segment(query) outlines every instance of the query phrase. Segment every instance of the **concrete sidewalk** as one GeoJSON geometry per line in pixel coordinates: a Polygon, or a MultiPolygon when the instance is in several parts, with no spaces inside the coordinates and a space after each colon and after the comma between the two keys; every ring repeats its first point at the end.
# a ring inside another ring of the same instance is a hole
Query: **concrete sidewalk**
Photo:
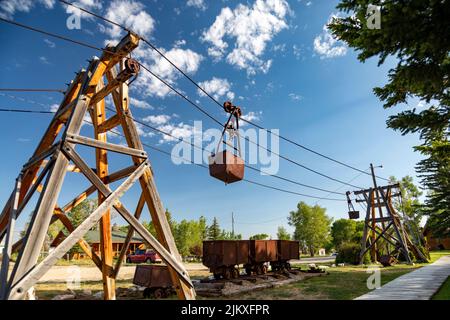
{"type": "Polygon", "coordinates": [[[386,284],[380,288],[372,291],[355,299],[356,300],[429,300],[437,291],[440,287],[450,275],[450,256],[444,256],[435,262],[414,271],[401,276],[386,284]]]}

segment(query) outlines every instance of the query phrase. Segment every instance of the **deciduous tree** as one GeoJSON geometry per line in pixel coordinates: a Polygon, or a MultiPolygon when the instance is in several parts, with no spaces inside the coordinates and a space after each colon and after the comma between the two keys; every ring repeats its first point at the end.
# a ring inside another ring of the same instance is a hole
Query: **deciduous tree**
{"type": "Polygon", "coordinates": [[[250,237],[249,239],[252,240],[264,240],[270,237],[269,236],[269,235],[263,233],[261,234],[256,234],[250,237]]]}
{"type": "Polygon", "coordinates": [[[315,251],[326,245],[330,237],[330,225],[333,220],[326,215],[326,209],[317,205],[313,206],[310,206],[304,202],[300,202],[297,206],[297,211],[291,211],[288,220],[290,225],[295,228],[294,239],[300,241],[302,247],[306,247],[312,256],[314,256],[315,251]]]}

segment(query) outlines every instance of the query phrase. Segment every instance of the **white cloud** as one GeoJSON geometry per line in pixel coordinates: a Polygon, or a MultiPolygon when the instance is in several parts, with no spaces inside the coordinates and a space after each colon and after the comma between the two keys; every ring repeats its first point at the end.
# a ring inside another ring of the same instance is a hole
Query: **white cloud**
{"type": "Polygon", "coordinates": [[[289,95],[288,95],[291,100],[293,101],[297,101],[297,102],[303,99],[304,98],[300,95],[293,93],[289,93],[289,95]]]}
{"type": "MultiPolygon", "coordinates": [[[[138,34],[142,36],[149,37],[154,28],[155,22],[151,15],[144,10],[145,6],[141,2],[130,0],[115,0],[110,2],[105,15],[106,18],[119,24],[124,25],[138,34]]],[[[103,27],[101,30],[113,38],[118,39],[123,35],[123,31],[120,27],[108,24],[107,27],[103,27]]]]}
{"type": "Polygon", "coordinates": [[[212,44],[208,49],[208,54],[218,61],[226,54],[226,61],[240,69],[245,69],[250,76],[259,71],[266,73],[270,68],[272,61],[270,60],[265,61],[261,58],[266,48],[267,43],[271,41],[274,36],[284,29],[288,27],[286,19],[290,11],[287,1],[283,0],[256,0],[251,8],[240,3],[233,11],[228,7],[223,8],[221,12],[209,29],[202,33],[201,40],[212,44]],[[234,48],[227,54],[229,43],[225,41],[227,37],[230,38],[235,38],[234,48]]]}
{"type": "MultiPolygon", "coordinates": [[[[138,34],[149,38],[155,26],[155,22],[151,15],[144,10],[145,6],[140,2],[132,0],[114,0],[109,5],[106,11],[106,18],[126,26],[138,34]]],[[[152,49],[147,46],[139,46],[133,53],[136,58],[158,76],[172,86],[176,87],[176,80],[180,77],[180,73],[167,61],[152,49]]],[[[182,49],[179,47],[186,44],[186,40],[179,40],[175,42],[173,49],[168,50],[161,48],[157,49],[187,74],[194,74],[198,69],[203,57],[190,49],[182,49]]],[[[148,72],[142,71],[133,85],[145,95],[163,98],[168,95],[174,93],[166,85],[148,72]]],[[[113,38],[104,42],[106,44],[116,45],[123,34],[121,28],[108,26],[108,28],[104,27],[100,29],[113,38]]],[[[137,107],[148,108],[149,104],[136,103],[137,107]]]]}
{"type": "Polygon", "coordinates": [[[286,50],[286,44],[284,43],[282,44],[278,44],[273,46],[272,49],[275,52],[285,52],[286,50]]]}
{"type": "Polygon", "coordinates": [[[141,109],[145,109],[152,110],[155,108],[149,104],[145,101],[139,100],[135,98],[130,98],[130,103],[131,105],[141,109]]]}
{"type": "Polygon", "coordinates": [[[41,56],[40,58],[39,56],[39,61],[44,64],[50,64],[50,63],[46,57],[45,56],[41,56]]]}
{"type": "Polygon", "coordinates": [[[43,5],[48,9],[53,9],[55,2],[55,0],[2,0],[0,3],[0,17],[2,18],[11,19],[16,12],[29,12],[33,8],[35,4],[39,4],[43,5]]]}
{"type": "Polygon", "coordinates": [[[50,106],[50,111],[53,112],[57,112],[58,108],[59,110],[59,106],[58,104],[54,104],[50,106]]]}
{"type": "MultiPolygon", "coordinates": [[[[78,6],[87,10],[98,10],[102,8],[102,4],[101,0],[78,0],[76,1],[71,1],[74,5],[78,6]]],[[[68,6],[64,4],[62,4],[65,9],[67,14],[71,15],[74,14],[83,18],[91,20],[95,19],[95,17],[76,8],[72,6],[68,6]]]]}
{"type": "MultiPolygon", "coordinates": [[[[262,115],[262,111],[256,112],[250,111],[252,112],[244,113],[241,117],[241,119],[248,121],[252,121],[251,122],[255,121],[259,121],[260,120],[262,115]]],[[[241,121],[240,126],[242,126],[246,125],[246,122],[242,122],[241,121]]]]}
{"type": "MultiPolygon", "coordinates": [[[[134,53],[149,69],[168,83],[173,86],[175,86],[175,81],[182,75],[173,66],[158,54],[148,47],[148,49],[138,48],[134,53]]],[[[189,49],[183,49],[174,47],[168,51],[162,48],[158,48],[165,56],[187,74],[194,74],[198,69],[203,58],[202,56],[189,49]]],[[[145,94],[162,98],[173,93],[169,87],[147,72],[141,72],[136,82],[137,87],[143,90],[144,94],[145,94]]]]}
{"type": "Polygon", "coordinates": [[[203,11],[206,10],[207,7],[203,0],[188,0],[187,2],[187,6],[189,6],[194,7],[203,11]]]}
{"type": "MultiPolygon", "coordinates": [[[[207,93],[211,95],[217,100],[222,97],[225,96],[230,100],[234,100],[235,94],[230,90],[231,86],[227,79],[223,79],[214,77],[212,79],[207,81],[201,82],[199,84],[207,93]]],[[[198,89],[198,94],[201,96],[206,96],[202,91],[198,89]]]]}
{"type": "Polygon", "coordinates": [[[143,118],[143,121],[153,124],[158,125],[163,125],[167,123],[168,123],[172,116],[168,115],[160,114],[162,115],[153,115],[143,118]]]}
{"type": "Polygon", "coordinates": [[[141,123],[135,122],[137,133],[138,131],[139,136],[144,137],[152,137],[156,134],[150,131],[147,131],[143,128],[145,128],[141,123]]]}
{"type": "Polygon", "coordinates": [[[56,44],[48,39],[44,39],[44,42],[51,48],[55,48],[56,46],[56,44]]]}
{"type": "Polygon", "coordinates": [[[333,18],[337,18],[337,15],[332,14],[329,19],[327,23],[323,27],[323,32],[314,39],[314,51],[320,55],[321,59],[338,57],[346,55],[347,51],[347,46],[342,42],[335,38],[331,33],[327,25],[332,22],[333,18]]]}
{"type": "Polygon", "coordinates": [[[180,47],[186,45],[186,40],[182,39],[180,40],[175,41],[174,46],[175,47],[180,47]]]}
{"type": "Polygon", "coordinates": [[[159,141],[160,143],[177,141],[180,139],[187,140],[193,135],[195,130],[193,126],[187,124],[183,124],[182,122],[175,125],[171,124],[168,124],[158,127],[158,129],[171,135],[171,136],[163,134],[162,135],[162,139],[159,141]]]}
{"type": "Polygon", "coordinates": [[[294,44],[292,48],[293,52],[293,54],[297,60],[301,58],[302,54],[302,47],[295,44],[294,44]]]}

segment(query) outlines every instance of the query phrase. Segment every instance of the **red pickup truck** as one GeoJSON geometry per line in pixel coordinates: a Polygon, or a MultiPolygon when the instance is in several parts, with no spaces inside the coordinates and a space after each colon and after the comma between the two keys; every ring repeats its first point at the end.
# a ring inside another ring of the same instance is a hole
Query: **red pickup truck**
{"type": "Polygon", "coordinates": [[[153,250],[149,250],[139,249],[132,254],[127,255],[126,262],[129,263],[161,263],[162,261],[158,254],[153,250]]]}

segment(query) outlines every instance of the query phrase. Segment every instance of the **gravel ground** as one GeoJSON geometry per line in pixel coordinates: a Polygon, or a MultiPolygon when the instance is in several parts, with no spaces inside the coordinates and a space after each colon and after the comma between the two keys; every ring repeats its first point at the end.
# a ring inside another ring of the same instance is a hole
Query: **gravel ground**
{"type": "MultiPolygon", "coordinates": [[[[102,281],[102,275],[97,267],[85,266],[54,266],[40,279],[39,283],[52,282],[63,282],[70,281],[75,278],[79,276],[79,280],[82,282],[89,281],[102,281]]],[[[123,280],[132,279],[134,275],[135,267],[134,265],[132,266],[122,266],[118,275],[117,280],[123,280]]],[[[195,271],[208,271],[208,269],[200,263],[187,263],[185,265],[188,272],[195,271]]]]}

